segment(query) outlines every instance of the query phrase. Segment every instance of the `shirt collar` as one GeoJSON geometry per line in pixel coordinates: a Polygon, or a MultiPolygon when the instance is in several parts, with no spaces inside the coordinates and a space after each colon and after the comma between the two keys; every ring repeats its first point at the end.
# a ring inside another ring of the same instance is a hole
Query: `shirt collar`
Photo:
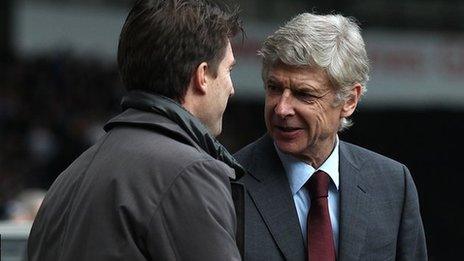
{"type": "MultiPolygon", "coordinates": [[[[274,143],[277,153],[282,163],[287,175],[292,193],[294,195],[302,188],[309,178],[313,175],[316,170],[311,165],[304,162],[288,154],[286,154],[279,150],[275,143],[274,143]]],[[[322,164],[318,170],[321,170],[327,173],[333,182],[337,190],[339,189],[339,140],[337,135],[334,148],[332,152],[323,164],[322,164]]]]}

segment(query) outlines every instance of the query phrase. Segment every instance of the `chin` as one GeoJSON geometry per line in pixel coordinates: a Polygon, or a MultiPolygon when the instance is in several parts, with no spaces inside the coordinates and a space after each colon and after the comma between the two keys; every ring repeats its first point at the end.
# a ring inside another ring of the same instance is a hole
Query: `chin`
{"type": "Polygon", "coordinates": [[[215,137],[219,136],[221,134],[222,130],[222,125],[218,125],[220,126],[216,126],[211,130],[211,134],[215,137]]]}
{"type": "Polygon", "coordinates": [[[280,151],[287,154],[294,155],[298,154],[301,150],[300,146],[294,142],[293,142],[282,140],[274,139],[276,140],[274,140],[277,147],[280,151]]]}

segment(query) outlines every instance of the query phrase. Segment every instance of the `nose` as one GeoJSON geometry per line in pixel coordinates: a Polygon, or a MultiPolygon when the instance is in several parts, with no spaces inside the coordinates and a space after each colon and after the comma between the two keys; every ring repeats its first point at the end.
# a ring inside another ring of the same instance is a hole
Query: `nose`
{"type": "Polygon", "coordinates": [[[275,115],[281,118],[286,118],[286,117],[294,115],[295,113],[293,108],[291,99],[292,99],[291,95],[291,91],[289,89],[285,89],[282,93],[274,109],[275,115]]]}

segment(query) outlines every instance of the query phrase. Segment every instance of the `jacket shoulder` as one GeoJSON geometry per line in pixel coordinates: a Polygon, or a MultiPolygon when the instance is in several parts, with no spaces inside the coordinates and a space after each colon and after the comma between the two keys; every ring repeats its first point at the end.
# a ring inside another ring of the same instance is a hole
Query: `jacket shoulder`
{"type": "Polygon", "coordinates": [[[387,195],[390,197],[390,201],[400,202],[405,190],[410,187],[409,182],[413,183],[411,175],[407,167],[403,164],[397,161],[367,149],[351,144],[345,142],[341,142],[340,147],[340,158],[341,168],[347,165],[347,161],[358,170],[356,171],[364,181],[370,187],[370,191],[375,192],[371,195],[376,195],[382,198],[387,195]]]}
{"type": "Polygon", "coordinates": [[[404,166],[402,163],[373,151],[344,141],[340,141],[340,151],[341,155],[345,155],[349,159],[357,164],[361,167],[366,165],[379,165],[394,168],[398,168],[402,169],[404,166]]]}

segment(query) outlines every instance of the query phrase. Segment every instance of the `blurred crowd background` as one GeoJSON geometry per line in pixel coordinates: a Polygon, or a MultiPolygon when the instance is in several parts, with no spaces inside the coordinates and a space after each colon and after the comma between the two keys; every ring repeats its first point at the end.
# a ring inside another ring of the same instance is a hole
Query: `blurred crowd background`
{"type": "MultiPolygon", "coordinates": [[[[355,126],[341,134],[342,139],[355,143],[405,163],[410,169],[418,189],[426,233],[430,260],[447,260],[460,256],[460,244],[464,235],[464,220],[461,165],[462,135],[464,128],[464,11],[464,1],[412,0],[373,0],[369,1],[349,0],[227,0],[230,5],[240,4],[247,36],[242,43],[239,38],[234,45],[237,65],[232,74],[237,94],[231,99],[224,118],[224,130],[219,138],[232,153],[265,133],[263,118],[263,92],[260,76],[260,60],[255,56],[262,40],[282,23],[301,12],[336,13],[355,17],[362,28],[372,66],[371,80],[368,84],[368,92],[354,116],[355,126]]],[[[115,57],[119,32],[132,0],[1,0],[0,8],[0,220],[30,220],[45,192],[60,172],[104,133],[102,127],[107,120],[120,111],[119,101],[125,92],[119,78],[115,57]]]]}

